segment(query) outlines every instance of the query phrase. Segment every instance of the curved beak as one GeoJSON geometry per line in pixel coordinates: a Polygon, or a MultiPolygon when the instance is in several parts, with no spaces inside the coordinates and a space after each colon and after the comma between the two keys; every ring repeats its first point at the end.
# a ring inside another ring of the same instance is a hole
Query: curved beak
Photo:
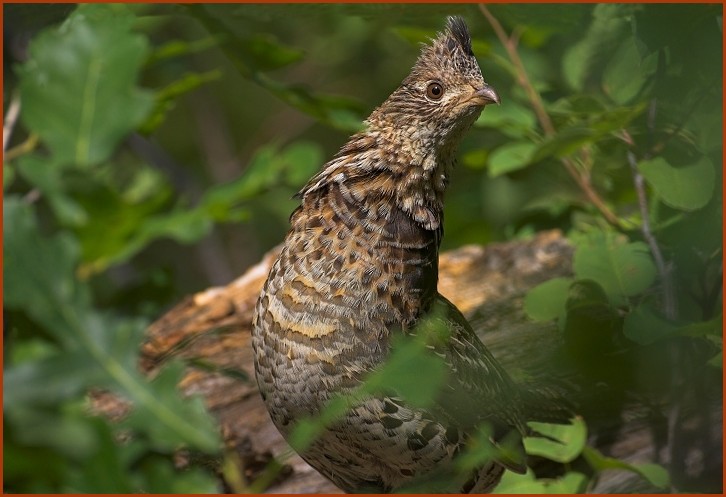
{"type": "Polygon", "coordinates": [[[472,97],[472,101],[474,101],[477,105],[481,105],[483,106],[492,103],[500,104],[500,98],[496,91],[492,87],[485,83],[482,88],[477,90],[472,97]]]}

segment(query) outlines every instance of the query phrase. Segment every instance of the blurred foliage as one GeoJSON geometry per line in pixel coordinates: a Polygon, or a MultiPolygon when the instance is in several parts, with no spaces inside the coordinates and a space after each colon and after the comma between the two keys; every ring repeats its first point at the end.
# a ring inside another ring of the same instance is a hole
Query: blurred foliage
{"type": "MultiPolygon", "coordinates": [[[[214,424],[198,399],[180,399],[175,386],[184,364],[171,366],[149,384],[136,370],[138,347],[146,324],[185,294],[233,279],[283,237],[295,192],[406,75],[420,44],[441,28],[445,15],[460,14],[468,20],[484,76],[502,96],[502,106],[487,108],[461,146],[461,162],[448,193],[444,248],[528,236],[543,229],[560,228],[576,248],[573,276],[543,283],[528,294],[524,310],[536,321],[558,320],[565,344],[563,362],[581,375],[584,387],[607,384],[605,416],[619,416],[624,396],[641,398],[663,417],[695,390],[721,396],[722,298],[722,12],[717,4],[492,5],[489,10],[508,32],[518,33],[516,50],[555,132],[547,132],[520,81],[521,74],[476,5],[208,5],[186,5],[5,5],[5,112],[19,103],[20,115],[4,153],[4,485],[10,492],[212,492],[220,490],[215,475],[202,465],[176,469],[172,452],[180,447],[219,455],[222,449],[214,424]],[[107,388],[134,402],[134,414],[118,425],[89,415],[85,392],[92,387],[107,388]],[[582,189],[585,183],[603,200],[599,207],[582,189]]],[[[551,436],[562,444],[526,440],[528,452],[560,462],[582,457],[590,469],[572,468],[556,480],[506,473],[498,492],[575,492],[590,489],[599,470],[633,470],[659,489],[670,479],[658,465],[633,466],[605,456],[583,442],[597,415],[585,411],[583,421],[551,436]]],[[[364,393],[386,386],[406,393],[413,381],[401,371],[437,373],[416,347],[399,350],[364,393]]],[[[670,480],[682,491],[715,491],[722,479],[711,474],[703,481],[672,474],[670,480]]],[[[492,457],[484,442],[462,465],[492,457]]],[[[347,403],[339,400],[324,422],[332,422],[347,403]]],[[[301,445],[321,426],[311,419],[301,445]]],[[[420,404],[422,391],[407,392],[420,404]]]]}

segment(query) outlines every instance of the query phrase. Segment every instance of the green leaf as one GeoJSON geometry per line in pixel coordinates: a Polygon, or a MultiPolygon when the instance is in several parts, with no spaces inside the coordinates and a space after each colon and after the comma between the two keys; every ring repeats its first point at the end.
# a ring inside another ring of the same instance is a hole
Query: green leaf
{"type": "Polygon", "coordinates": [[[200,203],[202,208],[217,220],[227,220],[230,208],[240,203],[264,192],[284,182],[291,186],[300,187],[322,164],[322,152],[319,146],[310,142],[301,141],[293,143],[281,152],[275,144],[266,145],[257,150],[243,174],[237,179],[212,188],[206,192],[200,203]]]}
{"type": "Polygon", "coordinates": [[[359,398],[360,392],[358,391],[348,396],[337,396],[330,399],[324,408],[317,417],[310,417],[304,418],[298,421],[290,436],[286,442],[297,451],[303,451],[311,445],[323,432],[330,424],[340,419],[349,411],[351,407],[359,398]]]}
{"type": "MultiPolygon", "coordinates": [[[[52,356],[58,352],[58,347],[47,340],[36,337],[29,337],[26,339],[14,342],[12,346],[8,348],[4,364],[6,375],[10,367],[18,366],[24,362],[29,361],[37,361],[45,359],[52,356]]],[[[13,333],[9,329],[7,333],[13,333]]]]}
{"type": "Polygon", "coordinates": [[[642,60],[634,37],[626,37],[612,56],[604,71],[602,84],[605,93],[609,95],[616,103],[623,104],[632,100],[639,92],[655,68],[656,57],[650,57],[642,60]]]}
{"type": "Polygon", "coordinates": [[[166,494],[170,493],[199,494],[220,494],[220,481],[213,474],[202,471],[201,468],[191,467],[181,469],[175,468],[173,462],[167,458],[150,456],[144,459],[139,468],[145,480],[133,491],[148,494],[166,494]]]}
{"type": "Polygon", "coordinates": [[[274,39],[268,34],[258,34],[251,36],[241,37],[238,32],[232,43],[233,48],[238,51],[240,55],[244,56],[249,65],[259,70],[266,71],[278,69],[300,60],[303,56],[303,52],[297,49],[284,46],[274,39]]]}
{"type": "Polygon", "coordinates": [[[723,365],[723,353],[722,351],[718,353],[706,363],[710,365],[717,368],[722,369],[723,365]]]}
{"type": "Polygon", "coordinates": [[[598,283],[605,291],[613,304],[618,305],[623,304],[626,298],[640,293],[647,289],[655,280],[656,272],[647,245],[641,242],[628,243],[624,237],[610,232],[602,232],[591,235],[578,245],[574,255],[573,268],[577,279],[591,279],[598,283]]]}
{"type": "Polygon", "coordinates": [[[560,317],[565,311],[565,306],[568,296],[568,291],[569,287],[572,282],[571,278],[554,278],[537,286],[529,291],[524,300],[524,310],[530,318],[536,321],[548,321],[560,317]]]}
{"type": "Polygon", "coordinates": [[[529,469],[525,475],[520,475],[506,470],[499,484],[492,492],[494,494],[575,494],[584,492],[589,480],[586,475],[578,472],[570,471],[560,478],[554,479],[537,479],[532,471],[529,469]]]}
{"type": "Polygon", "coordinates": [[[189,73],[158,91],[155,97],[155,104],[153,110],[139,129],[143,134],[149,134],[162,124],[167,115],[175,106],[175,102],[179,97],[196,89],[203,85],[221,78],[222,74],[221,70],[213,70],[203,73],[189,73]]]}
{"type": "Polygon", "coordinates": [[[282,160],[277,145],[265,145],[256,151],[244,172],[236,179],[209,189],[202,198],[200,205],[209,215],[218,220],[224,220],[230,208],[265,191],[279,183],[287,165],[286,161],[282,160]]]}
{"type": "Polygon", "coordinates": [[[103,373],[96,363],[90,362],[85,352],[77,351],[38,360],[28,361],[6,369],[3,376],[3,401],[5,406],[22,405],[53,405],[81,395],[90,385],[103,383],[103,373]]]}
{"type": "Polygon", "coordinates": [[[493,151],[489,157],[489,176],[494,177],[523,168],[530,164],[533,153],[536,147],[533,143],[527,142],[514,142],[502,146],[493,151]]]}
{"type": "MultiPolygon", "coordinates": [[[[182,243],[189,243],[202,237],[211,229],[212,219],[205,207],[187,208],[181,203],[170,207],[171,187],[163,176],[149,168],[128,163],[127,171],[123,171],[125,186],[121,189],[115,176],[120,172],[112,166],[97,168],[84,183],[84,187],[75,192],[74,199],[86,212],[94,212],[85,224],[76,228],[76,233],[81,244],[83,261],[78,274],[84,277],[101,271],[112,265],[128,260],[155,240],[162,238],[170,238],[182,243]]],[[[77,183],[83,180],[76,178],[77,183]]]]}
{"type": "Polygon", "coordinates": [[[562,69],[564,78],[571,87],[577,90],[583,90],[587,85],[593,74],[606,64],[628,28],[626,13],[630,7],[616,4],[598,4],[592,12],[592,20],[584,37],[569,48],[562,58],[562,69]]]}
{"type": "Polygon", "coordinates": [[[287,146],[282,159],[286,165],[286,181],[288,185],[298,188],[302,187],[308,180],[321,166],[323,162],[323,156],[322,151],[319,145],[311,142],[299,141],[287,146]]]}
{"type": "Polygon", "coordinates": [[[643,113],[647,106],[645,102],[639,102],[631,106],[625,107],[618,107],[593,115],[589,122],[588,126],[596,133],[596,137],[600,137],[613,132],[619,132],[628,126],[632,121],[643,113]]]}
{"type": "MultiPolygon", "coordinates": [[[[498,454],[497,448],[492,441],[493,430],[491,425],[485,422],[480,424],[470,437],[465,450],[455,459],[456,467],[465,472],[470,472],[495,459],[498,454]]],[[[522,454],[522,459],[524,459],[524,454],[522,454]]]]}
{"type": "Polygon", "coordinates": [[[567,310],[566,319],[560,320],[564,347],[563,352],[582,370],[590,372],[613,366],[613,354],[617,352],[616,337],[620,336],[622,328],[622,322],[617,309],[613,307],[603,288],[596,282],[592,280],[575,280],[569,288],[566,306],[567,310]]]}
{"type": "Polygon", "coordinates": [[[605,456],[596,449],[589,447],[585,447],[583,454],[588,463],[597,471],[602,471],[610,469],[619,469],[633,472],[638,474],[655,486],[659,488],[667,488],[670,482],[670,478],[668,473],[665,468],[657,464],[650,463],[634,464],[627,463],[618,459],[605,456]]]}
{"type": "Polygon", "coordinates": [[[587,431],[585,423],[581,418],[575,418],[570,425],[529,422],[528,426],[540,434],[550,438],[534,436],[524,438],[523,442],[527,454],[544,457],[551,460],[563,463],[571,462],[581,454],[585,446],[587,437],[587,431]]]}
{"type": "Polygon", "coordinates": [[[173,362],[165,365],[158,375],[149,386],[132,384],[135,379],[128,378],[129,386],[121,385],[134,402],[134,409],[128,417],[123,420],[122,424],[151,435],[150,441],[158,450],[169,451],[177,448],[181,440],[185,440],[204,452],[216,452],[220,447],[215,421],[206,410],[202,398],[198,396],[182,399],[177,388],[177,383],[184,369],[182,362],[173,362]]]}
{"type": "Polygon", "coordinates": [[[7,191],[7,190],[13,183],[15,179],[15,173],[12,167],[3,162],[3,191],[7,191]]]}
{"type": "Polygon", "coordinates": [[[24,155],[17,160],[17,169],[19,174],[45,195],[58,220],[65,225],[78,227],[87,223],[89,219],[88,212],[67,193],[67,187],[64,180],[64,167],[58,163],[56,158],[44,158],[37,155],[24,155]]]}
{"type": "Polygon", "coordinates": [[[533,111],[526,107],[519,104],[514,100],[503,105],[492,106],[488,106],[475,123],[475,126],[493,128],[503,133],[511,138],[518,139],[534,135],[533,131],[537,126],[536,118],[533,111]]]}
{"type": "Polygon", "coordinates": [[[129,478],[128,469],[123,460],[124,453],[129,451],[128,447],[119,448],[119,444],[109,426],[100,419],[96,419],[87,423],[94,431],[96,445],[94,453],[85,458],[81,464],[70,472],[67,484],[72,492],[92,494],[114,492],[125,493],[138,491],[133,486],[129,478]]]}
{"type": "Polygon", "coordinates": [[[571,154],[580,148],[585,144],[594,140],[596,136],[595,132],[589,127],[575,126],[574,127],[564,128],[548,139],[537,146],[536,149],[532,154],[531,161],[534,162],[550,157],[561,158],[571,154]]]}
{"type": "Polygon", "coordinates": [[[482,149],[477,149],[466,152],[463,156],[462,159],[463,164],[468,167],[476,170],[483,169],[486,167],[490,153],[490,151],[486,148],[480,148],[482,149]]]}
{"type": "Polygon", "coordinates": [[[57,305],[60,301],[65,305],[75,307],[87,307],[90,299],[88,289],[77,281],[74,274],[74,263],[79,253],[78,246],[72,238],[66,235],[59,235],[50,239],[40,236],[32,208],[23,202],[16,196],[7,196],[3,201],[4,270],[3,274],[4,304],[11,308],[26,308],[29,315],[38,321],[49,325],[48,329],[58,342],[70,345],[69,338],[60,326],[66,319],[64,306],[57,305]]]}
{"type": "Polygon", "coordinates": [[[382,368],[368,376],[364,385],[364,391],[373,394],[394,394],[405,399],[407,403],[415,407],[427,407],[431,405],[446,379],[446,366],[443,360],[430,352],[423,340],[415,339],[401,339],[394,344],[392,352],[382,368]]]}
{"type": "Polygon", "coordinates": [[[713,319],[708,321],[692,323],[681,327],[676,330],[677,333],[682,336],[698,337],[709,336],[722,336],[723,330],[723,314],[719,312],[719,315],[713,319]]]}
{"type": "Polygon", "coordinates": [[[152,98],[148,92],[142,91],[136,86],[139,70],[147,54],[147,44],[144,37],[130,33],[134,17],[124,5],[80,5],[61,28],[44,32],[33,40],[29,48],[30,57],[19,70],[23,120],[30,130],[38,134],[50,148],[59,163],[86,166],[98,164],[108,158],[121,140],[141,123],[151,108],[152,98]]]}
{"type": "MultiPolygon", "coordinates": [[[[10,424],[15,430],[13,438],[20,444],[33,447],[48,447],[67,457],[74,458],[83,458],[88,457],[94,453],[97,447],[97,442],[91,428],[86,420],[72,412],[55,412],[51,409],[35,409],[27,406],[14,404],[5,407],[4,421],[10,424]]],[[[16,388],[23,388],[19,384],[16,388]]]]}
{"type": "Polygon", "coordinates": [[[661,197],[664,203],[674,208],[686,211],[692,211],[704,207],[710,200],[713,194],[715,185],[715,172],[714,167],[708,157],[704,156],[696,162],[690,165],[681,167],[673,167],[664,159],[660,157],[650,160],[642,161],[638,164],[638,168],[648,182],[661,197]]]}
{"type": "MultiPolygon", "coordinates": [[[[36,366],[23,363],[10,380],[37,379],[38,374],[58,372],[62,375],[69,374],[73,377],[59,378],[55,385],[62,390],[52,395],[72,395],[85,386],[108,387],[121,393],[135,404],[134,416],[128,422],[139,430],[159,436],[153,441],[166,450],[174,449],[182,442],[204,451],[213,452],[219,448],[218,434],[212,418],[205,412],[200,399],[182,401],[175,386],[181,369],[165,369],[151,385],[137,370],[138,346],[144,326],[140,321],[122,320],[92,310],[87,286],[74,277],[78,257],[78,247],[66,236],[45,237],[40,234],[32,207],[23,203],[15,195],[4,198],[4,237],[6,269],[4,276],[5,304],[8,308],[23,310],[65,347],[65,353],[36,366]],[[69,373],[60,372],[64,360],[70,362],[65,366],[69,373]]],[[[29,404],[13,403],[12,408],[19,409],[36,401],[43,390],[36,387],[27,393],[18,392],[15,399],[29,404]]]]}
{"type": "Polygon", "coordinates": [[[644,463],[640,464],[635,464],[631,465],[635,471],[655,486],[659,488],[667,488],[670,484],[670,477],[667,470],[661,465],[653,463],[644,463]]]}
{"type": "Polygon", "coordinates": [[[642,304],[637,307],[625,317],[623,331],[624,335],[635,342],[644,345],[650,344],[673,334],[676,330],[676,326],[660,315],[657,311],[647,304],[642,304]]]}
{"type": "Polygon", "coordinates": [[[3,469],[3,483],[5,492],[30,493],[58,493],[59,485],[55,482],[62,482],[68,473],[69,459],[64,454],[50,448],[35,445],[29,446],[15,441],[12,435],[23,429],[14,427],[4,412],[3,469]],[[38,461],[42,461],[43,471],[40,477],[38,473],[38,461]]]}
{"type": "Polygon", "coordinates": [[[218,46],[221,40],[213,36],[192,41],[178,40],[169,41],[158,47],[154,47],[153,50],[147,60],[147,65],[151,65],[163,60],[198,53],[209,49],[218,46]]]}

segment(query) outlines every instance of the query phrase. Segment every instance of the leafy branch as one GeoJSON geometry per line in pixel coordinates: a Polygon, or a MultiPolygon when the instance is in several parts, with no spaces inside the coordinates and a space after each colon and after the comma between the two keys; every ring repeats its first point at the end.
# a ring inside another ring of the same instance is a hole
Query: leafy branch
{"type": "MultiPolygon", "coordinates": [[[[505,48],[516,71],[517,82],[525,91],[546,138],[556,136],[556,130],[549,115],[545,109],[541,96],[533,86],[518,52],[518,43],[519,37],[516,32],[508,36],[501,24],[485,5],[479,3],[479,8],[493,29],[497,37],[505,48]]],[[[574,162],[569,157],[561,157],[561,161],[568,173],[586,196],[610,224],[616,227],[622,226],[620,220],[606,204],[591,184],[589,174],[585,171],[579,171],[574,162]]]]}

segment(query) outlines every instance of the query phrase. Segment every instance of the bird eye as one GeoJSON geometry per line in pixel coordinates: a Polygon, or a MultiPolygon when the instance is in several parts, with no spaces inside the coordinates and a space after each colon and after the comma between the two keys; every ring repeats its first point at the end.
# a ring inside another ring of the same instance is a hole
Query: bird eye
{"type": "Polygon", "coordinates": [[[442,84],[437,82],[432,82],[428,84],[426,92],[428,97],[434,100],[439,100],[443,96],[444,90],[442,84]]]}

